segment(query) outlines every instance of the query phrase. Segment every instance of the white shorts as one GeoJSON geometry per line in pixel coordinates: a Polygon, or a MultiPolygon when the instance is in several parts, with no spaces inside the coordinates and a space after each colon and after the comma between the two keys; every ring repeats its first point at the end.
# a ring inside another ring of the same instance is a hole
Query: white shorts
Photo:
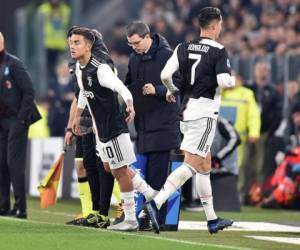
{"type": "Polygon", "coordinates": [[[96,148],[102,161],[105,162],[109,163],[111,169],[116,169],[122,167],[126,165],[128,166],[136,161],[133,145],[131,141],[129,133],[124,133],[120,135],[105,143],[101,142],[97,140],[96,148]]]}
{"type": "Polygon", "coordinates": [[[208,117],[205,117],[197,120],[187,121],[180,122],[180,129],[184,136],[183,140],[181,144],[181,149],[190,153],[199,155],[205,158],[209,152],[214,138],[216,125],[216,119],[208,117]]]}

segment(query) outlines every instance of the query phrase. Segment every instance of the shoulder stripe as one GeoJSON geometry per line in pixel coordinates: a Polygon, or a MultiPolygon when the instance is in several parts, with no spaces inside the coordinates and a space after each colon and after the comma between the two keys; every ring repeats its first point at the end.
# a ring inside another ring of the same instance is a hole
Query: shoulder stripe
{"type": "Polygon", "coordinates": [[[97,67],[102,64],[97,60],[94,58],[92,58],[90,62],[93,66],[97,67]]]}
{"type": "Polygon", "coordinates": [[[101,64],[97,59],[93,57],[92,60],[93,61],[97,64],[101,64]]]}
{"type": "Polygon", "coordinates": [[[218,49],[223,49],[224,47],[224,46],[217,42],[213,40],[207,39],[202,39],[200,42],[200,44],[204,44],[209,45],[213,47],[220,48],[218,49]]]}
{"type": "Polygon", "coordinates": [[[91,64],[96,67],[97,67],[101,64],[97,64],[92,61],[91,60],[91,64]]]}

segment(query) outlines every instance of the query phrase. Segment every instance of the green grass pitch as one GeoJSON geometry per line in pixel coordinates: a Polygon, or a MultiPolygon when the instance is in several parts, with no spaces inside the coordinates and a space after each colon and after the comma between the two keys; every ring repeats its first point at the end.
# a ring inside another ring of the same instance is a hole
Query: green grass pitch
{"type": "MultiPolygon", "coordinates": [[[[266,249],[279,250],[300,249],[300,245],[259,240],[247,238],[248,235],[296,238],[300,238],[300,233],[278,232],[228,231],[229,230],[222,231],[215,235],[211,235],[205,230],[180,230],[177,232],[163,232],[157,236],[151,232],[121,233],[89,228],[70,226],[63,224],[67,221],[72,219],[80,210],[78,200],[68,201],[59,201],[57,205],[46,210],[39,209],[39,200],[30,198],[28,201],[28,210],[29,218],[26,220],[22,220],[5,217],[0,217],[0,250],[78,250],[106,249],[139,250],[158,250],[169,249],[173,250],[212,249],[266,249]]],[[[299,211],[282,210],[266,210],[250,207],[244,207],[241,213],[218,213],[219,216],[233,219],[237,221],[270,222],[300,226],[300,215],[299,211]]],[[[204,221],[205,219],[203,212],[181,212],[181,220],[204,221]]],[[[113,207],[110,216],[114,218],[114,211],[113,207]]]]}

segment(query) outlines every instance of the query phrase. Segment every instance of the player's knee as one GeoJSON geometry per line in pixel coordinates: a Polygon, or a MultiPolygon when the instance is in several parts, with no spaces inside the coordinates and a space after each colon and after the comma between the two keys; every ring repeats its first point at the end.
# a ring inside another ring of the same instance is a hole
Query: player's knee
{"type": "Polygon", "coordinates": [[[111,170],[112,173],[114,177],[118,180],[127,176],[129,176],[128,170],[126,166],[123,166],[125,167],[121,167],[116,169],[111,170]]]}

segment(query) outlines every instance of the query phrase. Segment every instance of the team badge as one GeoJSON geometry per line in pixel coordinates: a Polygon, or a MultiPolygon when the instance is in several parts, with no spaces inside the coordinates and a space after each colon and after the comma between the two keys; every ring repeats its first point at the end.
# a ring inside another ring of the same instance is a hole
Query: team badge
{"type": "Polygon", "coordinates": [[[87,78],[88,82],[88,86],[91,87],[92,85],[92,77],[88,76],[87,78]]]}

